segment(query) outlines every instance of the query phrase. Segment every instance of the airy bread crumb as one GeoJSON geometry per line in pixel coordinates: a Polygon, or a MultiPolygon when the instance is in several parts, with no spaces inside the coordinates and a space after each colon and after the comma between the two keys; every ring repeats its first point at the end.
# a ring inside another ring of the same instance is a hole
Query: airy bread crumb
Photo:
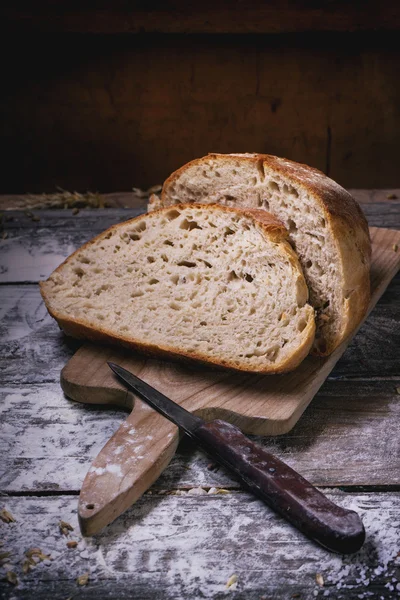
{"type": "Polygon", "coordinates": [[[161,198],[153,196],[149,204],[149,210],[165,206],[191,202],[216,203],[228,206],[257,208],[267,210],[281,220],[289,231],[289,241],[297,252],[310,292],[310,304],[315,308],[317,329],[314,352],[323,355],[330,354],[357,326],[364,316],[369,304],[369,275],[371,248],[367,223],[360,208],[348,192],[318,170],[275,156],[259,154],[211,154],[187,164],[171,175],[164,184],[161,198]]]}

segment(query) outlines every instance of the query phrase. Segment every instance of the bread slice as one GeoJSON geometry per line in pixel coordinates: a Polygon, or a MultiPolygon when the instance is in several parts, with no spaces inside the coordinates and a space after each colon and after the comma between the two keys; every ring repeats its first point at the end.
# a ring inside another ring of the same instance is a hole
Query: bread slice
{"type": "Polygon", "coordinates": [[[214,205],[192,204],[156,211],[112,227],[89,242],[69,257],[41,286],[41,292],[48,310],[68,335],[95,341],[119,343],[132,348],[162,355],[188,357],[239,370],[272,373],[294,369],[308,353],[313,342],[315,330],[313,310],[307,303],[308,291],[297,257],[286,239],[287,233],[283,225],[265,211],[246,211],[214,205]]]}
{"type": "Polygon", "coordinates": [[[211,154],[203,158],[190,162],[174,173],[164,183],[160,200],[153,196],[150,207],[192,202],[217,203],[230,206],[264,209],[278,217],[288,229],[290,242],[298,254],[310,292],[310,303],[316,310],[317,329],[314,350],[315,354],[328,355],[355,329],[364,316],[368,307],[370,294],[369,275],[371,247],[367,223],[360,208],[350,194],[318,170],[278,157],[259,154],[211,154]]]}

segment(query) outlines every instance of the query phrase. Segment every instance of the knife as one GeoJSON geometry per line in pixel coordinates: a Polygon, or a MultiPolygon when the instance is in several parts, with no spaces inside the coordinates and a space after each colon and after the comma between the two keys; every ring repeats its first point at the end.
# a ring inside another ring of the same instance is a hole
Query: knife
{"type": "Polygon", "coordinates": [[[112,362],[108,362],[109,366],[128,388],[152,407],[180,428],[214,459],[233,472],[241,483],[308,537],[327,549],[342,554],[350,554],[358,551],[365,541],[365,530],[361,519],[355,511],[345,509],[333,503],[309,482],[278,458],[267,452],[244,435],[239,428],[222,420],[207,422],[191,413],[133,374],[112,362]]]}

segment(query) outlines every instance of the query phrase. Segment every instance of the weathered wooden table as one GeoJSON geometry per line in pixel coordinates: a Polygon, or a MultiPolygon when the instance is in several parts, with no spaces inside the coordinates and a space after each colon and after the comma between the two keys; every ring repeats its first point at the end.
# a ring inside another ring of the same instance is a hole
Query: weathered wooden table
{"type": "MultiPolygon", "coordinates": [[[[126,415],[118,410],[74,403],[63,396],[59,384],[60,370],[80,344],[64,337],[46,311],[37,286],[67,255],[95,234],[142,211],[140,207],[131,209],[82,210],[77,214],[67,211],[4,212],[0,242],[0,307],[1,427],[0,508],[8,510],[16,522],[0,522],[1,598],[66,600],[70,598],[160,599],[199,598],[271,599],[276,598],[397,598],[400,594],[400,300],[400,279],[398,275],[302,418],[290,433],[277,438],[261,438],[257,440],[319,486],[332,499],[361,513],[368,539],[360,552],[348,558],[332,554],[314,545],[255,498],[241,490],[222,468],[214,468],[207,457],[184,439],[168,469],[139,502],[96,537],[82,539],[76,518],[79,489],[90,463],[126,415]],[[26,552],[37,547],[43,554],[33,553],[34,568],[27,560],[26,552]],[[18,586],[5,579],[8,571],[16,573],[18,586]],[[74,531],[60,531],[60,520],[70,523],[74,531]],[[76,578],[89,573],[87,585],[79,585],[76,578]],[[76,540],[75,548],[66,544],[76,540]]],[[[371,225],[400,228],[400,201],[387,199],[387,193],[357,191],[371,225]]]]}

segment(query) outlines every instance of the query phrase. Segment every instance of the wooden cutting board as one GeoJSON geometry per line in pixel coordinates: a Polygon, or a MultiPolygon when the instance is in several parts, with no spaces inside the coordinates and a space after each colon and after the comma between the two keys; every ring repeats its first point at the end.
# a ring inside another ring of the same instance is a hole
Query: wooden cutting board
{"type": "MultiPolygon", "coordinates": [[[[283,375],[263,375],[235,373],[196,366],[187,366],[144,358],[131,352],[113,348],[86,344],[73,356],[63,370],[61,376],[62,389],[68,397],[79,402],[99,404],[113,404],[133,410],[95,459],[84,481],[80,496],[78,511],[82,533],[88,535],[95,533],[122,513],[144,493],[158,477],[174,455],[179,441],[178,428],[132,395],[116,380],[105,361],[110,360],[133,372],[182,406],[207,420],[221,418],[237,425],[246,433],[266,435],[284,434],[293,427],[349,344],[352,335],[328,358],[307,357],[294,372],[283,375]]],[[[400,232],[387,229],[371,228],[372,249],[371,288],[372,295],[369,311],[371,311],[400,267],[400,232]]]]}

